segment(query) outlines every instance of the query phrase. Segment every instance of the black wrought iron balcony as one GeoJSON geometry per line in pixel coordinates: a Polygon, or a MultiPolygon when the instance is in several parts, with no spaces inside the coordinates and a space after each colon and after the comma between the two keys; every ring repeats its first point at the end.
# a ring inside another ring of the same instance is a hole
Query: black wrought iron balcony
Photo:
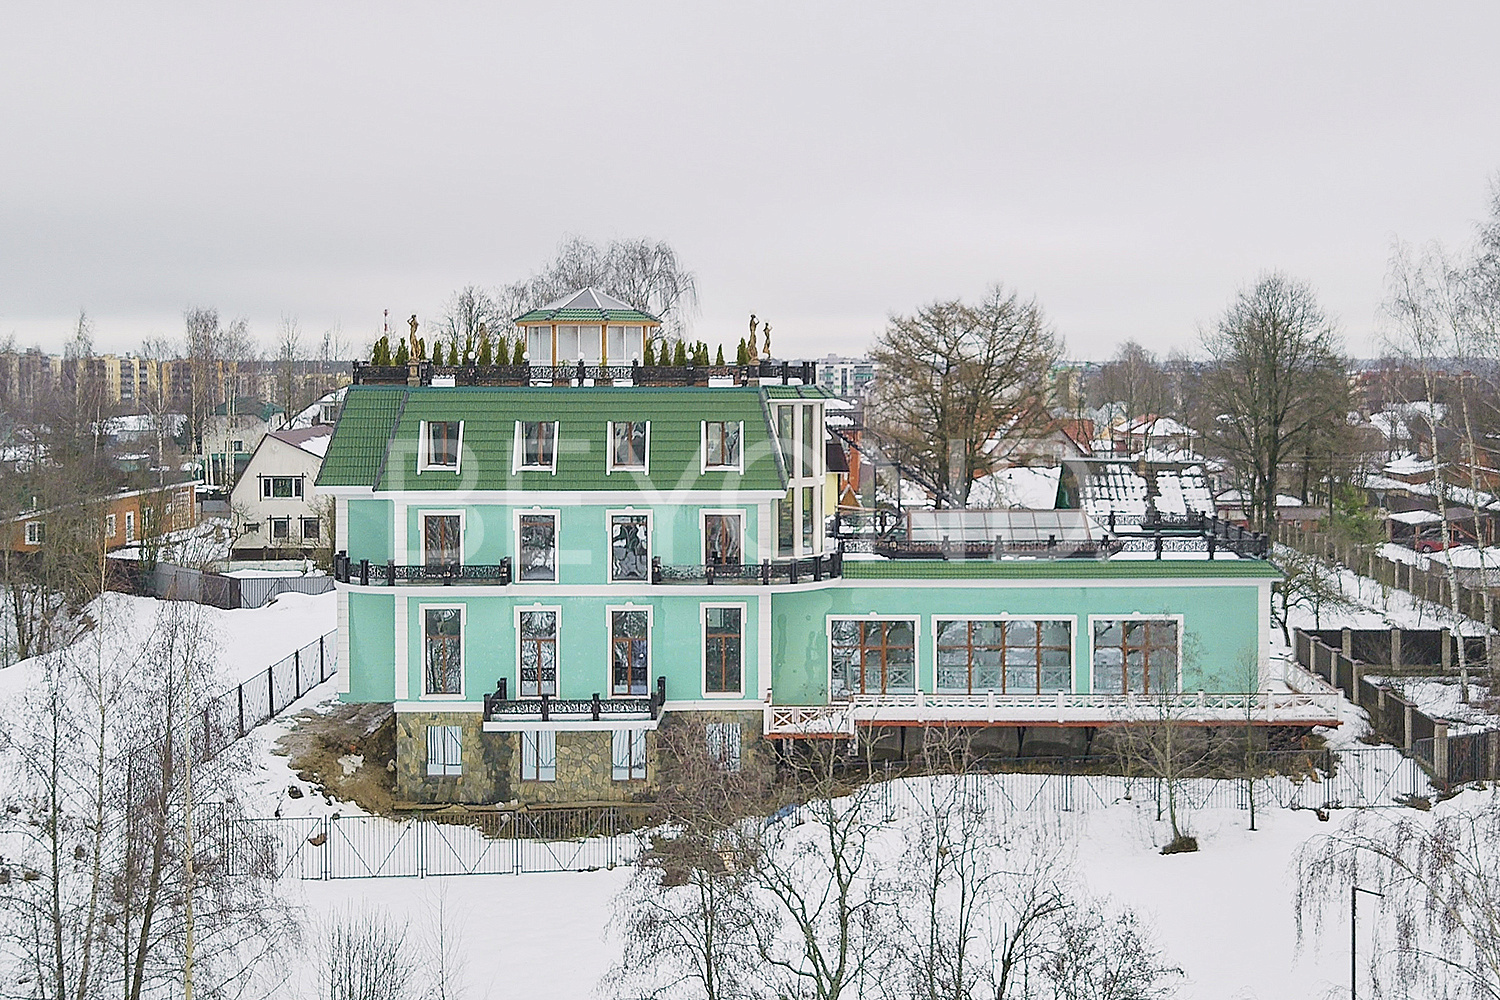
{"type": "Polygon", "coordinates": [[[384,563],[374,563],[366,559],[355,561],[342,551],[335,554],[333,564],[333,574],[337,582],[358,584],[364,586],[429,585],[509,585],[512,581],[512,569],[510,557],[503,558],[499,564],[467,564],[454,562],[412,565],[398,565],[390,559],[384,563]]]}
{"type": "Polygon", "coordinates": [[[660,365],[592,365],[581,362],[559,365],[516,364],[502,365],[435,366],[425,360],[408,366],[379,366],[355,361],[352,379],[356,385],[384,385],[523,386],[630,385],[659,387],[668,386],[710,386],[710,380],[729,380],[729,384],[741,386],[759,382],[816,384],[816,361],[763,361],[753,365],[666,366],[660,365]]]}
{"type": "Polygon", "coordinates": [[[644,696],[619,696],[603,697],[597,692],[588,699],[562,699],[543,694],[538,697],[510,698],[508,694],[508,678],[498,679],[495,693],[483,695],[483,713],[485,721],[586,721],[599,722],[658,719],[666,699],[666,678],[660,675],[657,679],[655,690],[644,696]]]}
{"type": "Polygon", "coordinates": [[[660,557],[653,557],[651,569],[652,584],[749,585],[794,584],[815,582],[842,577],[842,552],[835,552],[797,559],[768,560],[757,563],[731,563],[674,565],[662,563],[660,557]]]}

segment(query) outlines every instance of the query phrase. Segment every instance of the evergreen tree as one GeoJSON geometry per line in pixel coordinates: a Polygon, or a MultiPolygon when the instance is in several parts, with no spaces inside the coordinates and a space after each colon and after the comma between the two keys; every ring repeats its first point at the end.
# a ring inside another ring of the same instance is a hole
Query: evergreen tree
{"type": "Polygon", "coordinates": [[[393,360],[393,364],[397,366],[404,367],[409,364],[410,358],[406,338],[399,338],[398,347],[393,360]]]}
{"type": "Polygon", "coordinates": [[[524,338],[517,338],[511,357],[511,365],[518,365],[526,364],[525,351],[526,347],[524,338]]]}
{"type": "Polygon", "coordinates": [[[383,334],[375,343],[371,358],[371,364],[379,366],[388,366],[392,364],[389,337],[383,334]]]}
{"type": "Polygon", "coordinates": [[[741,338],[738,344],[736,352],[736,364],[741,366],[748,365],[748,350],[746,344],[745,339],[741,338]]]}
{"type": "Polygon", "coordinates": [[[445,356],[441,341],[435,343],[433,350],[432,363],[436,366],[443,366],[445,363],[445,356]]]}
{"type": "Polygon", "coordinates": [[[672,366],[676,367],[686,367],[688,363],[686,348],[683,341],[680,339],[676,342],[673,354],[672,366]]]}
{"type": "Polygon", "coordinates": [[[478,361],[477,363],[482,366],[489,366],[494,364],[493,347],[491,339],[486,331],[481,331],[479,346],[478,361]]]}
{"type": "Polygon", "coordinates": [[[655,366],[657,362],[655,356],[652,338],[647,338],[644,345],[642,364],[644,366],[655,366]]]}
{"type": "Polygon", "coordinates": [[[715,364],[722,367],[725,363],[723,347],[722,343],[718,346],[715,364]]]}
{"type": "Polygon", "coordinates": [[[416,349],[416,360],[423,361],[427,359],[427,351],[424,338],[418,338],[416,349]]]}

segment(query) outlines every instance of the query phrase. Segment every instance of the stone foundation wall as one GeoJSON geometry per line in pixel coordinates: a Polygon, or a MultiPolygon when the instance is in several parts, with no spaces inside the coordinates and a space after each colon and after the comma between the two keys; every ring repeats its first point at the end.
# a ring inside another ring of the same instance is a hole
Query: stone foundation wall
{"type": "Polygon", "coordinates": [[[524,803],[609,802],[647,801],[654,795],[657,777],[657,733],[648,730],[646,740],[646,779],[618,780],[613,779],[612,731],[559,731],[556,735],[556,776],[554,781],[522,781],[521,774],[520,733],[490,733],[488,738],[506,740],[512,747],[509,780],[517,798],[524,803]]]}
{"type": "Polygon", "coordinates": [[[506,734],[483,733],[481,715],[473,712],[404,712],[396,714],[396,800],[422,804],[457,803],[472,805],[500,803],[511,799],[512,746],[506,734]],[[427,771],[427,726],[461,726],[462,774],[454,776],[428,776],[427,771]]]}

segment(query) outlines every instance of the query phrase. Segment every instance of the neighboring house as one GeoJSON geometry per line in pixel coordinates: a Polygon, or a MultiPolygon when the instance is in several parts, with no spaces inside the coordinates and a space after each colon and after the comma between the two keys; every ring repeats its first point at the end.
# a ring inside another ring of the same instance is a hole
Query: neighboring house
{"type": "Polygon", "coordinates": [[[1157,703],[1199,725],[1337,725],[1335,706],[1305,695],[1237,695],[1268,677],[1269,601],[1277,571],[1262,558],[1265,540],[1216,537],[1216,555],[1200,535],[1183,532],[1168,562],[1101,533],[1080,511],[939,511],[947,518],[848,555],[825,532],[825,390],[753,382],[725,387],[447,387],[364,384],[350,388],[318,479],[318,493],[335,497],[341,699],[390,703],[396,711],[396,798],[402,804],[628,800],[650,795],[658,779],[657,729],[674,719],[697,719],[726,767],[753,741],[867,737],[878,754],[914,753],[925,726],[971,726],[981,747],[996,750],[1082,745],[1099,728],[1157,703]]]}
{"type": "Polygon", "coordinates": [[[326,424],[299,429],[276,431],[264,435],[231,492],[231,518],[235,521],[235,558],[271,558],[304,557],[319,548],[328,548],[327,528],[313,504],[313,488],[334,428],[326,424]]]}
{"type": "MultiPolygon", "coordinates": [[[[113,550],[191,527],[198,523],[194,483],[186,482],[141,490],[125,491],[91,501],[103,521],[103,533],[106,550],[113,550]]],[[[59,518],[77,518],[84,504],[26,512],[11,518],[4,545],[12,552],[39,552],[47,543],[49,521],[55,526],[59,518]]]]}
{"type": "Polygon", "coordinates": [[[202,456],[205,485],[222,488],[232,486],[243,473],[246,465],[265,434],[278,429],[286,422],[283,407],[245,396],[235,399],[233,409],[223,402],[214,408],[205,425],[202,456]]]}
{"type": "Polygon", "coordinates": [[[323,425],[331,426],[336,424],[347,387],[342,387],[326,394],[287,421],[286,429],[294,430],[323,425]]]}

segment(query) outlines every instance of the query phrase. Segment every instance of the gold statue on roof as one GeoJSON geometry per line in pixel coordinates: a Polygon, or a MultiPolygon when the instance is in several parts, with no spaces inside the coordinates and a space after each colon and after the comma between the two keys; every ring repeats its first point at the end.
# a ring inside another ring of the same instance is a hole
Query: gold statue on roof
{"type": "Polygon", "coordinates": [[[749,323],[749,337],[747,343],[747,354],[749,363],[753,364],[758,363],[759,355],[757,344],[757,333],[758,321],[756,315],[751,313],[749,323]]]}

